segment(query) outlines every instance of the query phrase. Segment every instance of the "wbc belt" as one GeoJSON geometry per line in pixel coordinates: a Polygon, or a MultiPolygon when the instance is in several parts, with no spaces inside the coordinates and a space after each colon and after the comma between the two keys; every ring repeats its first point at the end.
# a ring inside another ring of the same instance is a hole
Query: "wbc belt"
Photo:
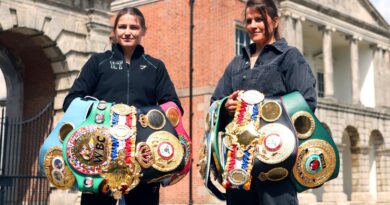
{"type": "MultiPolygon", "coordinates": [[[[63,160],[70,171],[67,173],[75,178],[79,189],[84,192],[102,192],[118,199],[138,185],[141,180],[148,183],[161,182],[165,185],[171,185],[183,178],[189,170],[191,153],[190,139],[183,127],[181,117],[181,110],[172,102],[159,106],[137,108],[123,104],[114,104],[103,101],[94,101],[88,116],[85,121],[63,133],[66,137],[59,147],[60,157],[62,152],[63,160]]],[[[64,116],[74,112],[72,105],[64,116]]]]}

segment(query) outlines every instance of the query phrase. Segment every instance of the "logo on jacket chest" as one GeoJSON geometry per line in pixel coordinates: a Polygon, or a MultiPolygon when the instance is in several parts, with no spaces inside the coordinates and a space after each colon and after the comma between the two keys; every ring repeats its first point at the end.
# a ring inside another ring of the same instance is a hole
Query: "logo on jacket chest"
{"type": "Polygon", "coordinates": [[[118,70],[122,70],[123,68],[123,61],[110,61],[110,65],[111,69],[118,70]]]}

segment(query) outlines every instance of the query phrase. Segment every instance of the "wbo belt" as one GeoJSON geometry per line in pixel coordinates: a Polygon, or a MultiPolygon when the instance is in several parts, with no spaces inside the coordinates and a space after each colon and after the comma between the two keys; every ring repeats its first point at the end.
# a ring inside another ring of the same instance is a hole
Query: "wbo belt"
{"type": "Polygon", "coordinates": [[[138,185],[141,180],[147,183],[161,182],[165,185],[171,185],[183,178],[188,171],[191,156],[190,139],[182,125],[180,109],[173,103],[166,104],[163,109],[159,106],[153,106],[141,108],[137,108],[123,104],[114,104],[103,101],[95,101],[86,120],[74,129],[68,130],[62,146],[62,153],[65,163],[70,169],[71,173],[76,179],[78,188],[84,192],[103,192],[118,199],[138,185]]]}
{"type": "Polygon", "coordinates": [[[339,153],[336,145],[329,133],[322,125],[321,123],[313,113],[300,93],[294,92],[282,97],[285,104],[286,109],[297,132],[299,140],[299,145],[297,157],[297,160],[294,165],[290,177],[298,192],[301,192],[308,189],[320,186],[326,182],[337,177],[339,172],[340,162],[339,153]]]}

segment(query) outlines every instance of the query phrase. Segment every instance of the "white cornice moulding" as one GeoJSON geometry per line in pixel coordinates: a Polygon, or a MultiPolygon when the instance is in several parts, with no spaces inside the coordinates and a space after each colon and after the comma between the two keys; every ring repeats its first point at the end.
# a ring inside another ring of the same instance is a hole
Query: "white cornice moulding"
{"type": "Polygon", "coordinates": [[[155,2],[160,0],[116,0],[111,3],[111,11],[114,12],[115,12],[123,8],[128,7],[135,7],[146,4],[155,2]]]}

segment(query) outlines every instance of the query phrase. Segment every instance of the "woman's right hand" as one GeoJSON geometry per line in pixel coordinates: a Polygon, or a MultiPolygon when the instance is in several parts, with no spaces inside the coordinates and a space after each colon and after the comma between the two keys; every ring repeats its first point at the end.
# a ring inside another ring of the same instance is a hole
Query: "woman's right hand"
{"type": "Polygon", "coordinates": [[[231,116],[234,116],[234,114],[236,110],[238,100],[237,99],[238,95],[240,91],[236,91],[232,93],[229,97],[225,104],[225,109],[229,112],[227,113],[231,116]]]}

